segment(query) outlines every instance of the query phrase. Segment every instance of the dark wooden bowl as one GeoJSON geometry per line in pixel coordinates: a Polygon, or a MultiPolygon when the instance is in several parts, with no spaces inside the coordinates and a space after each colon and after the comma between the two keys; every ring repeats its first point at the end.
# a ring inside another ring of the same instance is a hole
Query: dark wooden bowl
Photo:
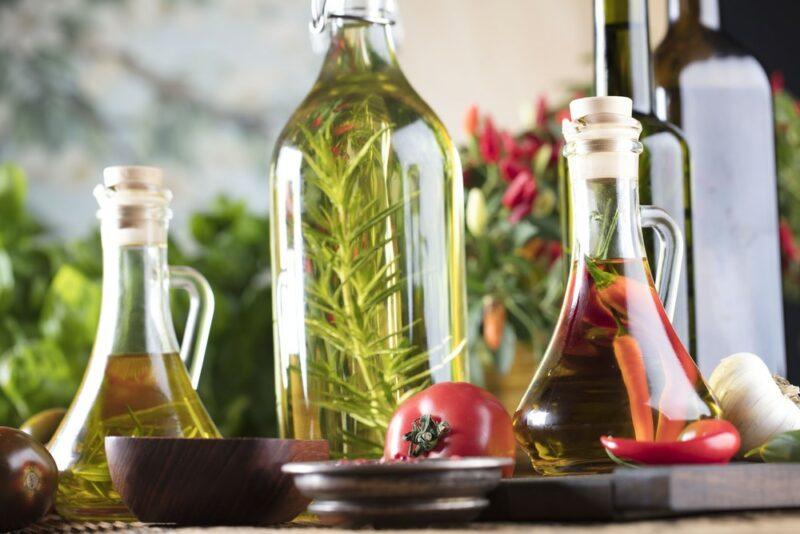
{"type": "Polygon", "coordinates": [[[291,440],[256,438],[208,439],[107,437],[105,445],[112,481],[124,502],[138,519],[145,522],[185,525],[266,525],[290,521],[307,507],[311,500],[295,489],[291,475],[282,473],[282,466],[288,462],[325,460],[329,457],[327,440],[291,440]]]}

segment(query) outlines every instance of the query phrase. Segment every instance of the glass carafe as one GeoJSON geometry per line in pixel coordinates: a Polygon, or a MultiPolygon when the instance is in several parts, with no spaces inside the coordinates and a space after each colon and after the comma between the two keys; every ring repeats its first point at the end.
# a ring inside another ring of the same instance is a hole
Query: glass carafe
{"type": "Polygon", "coordinates": [[[411,87],[396,60],[392,36],[395,13],[392,0],[331,0],[315,3],[313,30],[329,34],[330,45],[318,79],[279,137],[271,170],[273,295],[279,422],[283,437],[328,439],[334,457],[381,456],[387,424],[398,403],[433,382],[466,379],[465,300],[462,180],[458,152],[441,122],[411,87]]]}
{"type": "Polygon", "coordinates": [[[81,385],[64,419],[49,446],[58,466],[60,475],[56,506],[60,515],[72,520],[133,520],[111,483],[104,448],[104,438],[109,435],[124,436],[219,437],[219,432],[207,413],[196,392],[213,312],[213,295],[207,282],[199,273],[187,267],[167,266],[167,231],[171,193],[164,188],[160,169],[143,167],[112,167],[104,171],[105,186],[100,185],[94,190],[100,206],[103,265],[102,305],[95,344],[81,385]],[[185,289],[190,297],[189,314],[182,345],[178,345],[169,307],[169,288],[185,289]],[[184,364],[190,359],[190,374],[184,364]]]}
{"type": "Polygon", "coordinates": [[[689,422],[718,416],[718,408],[696,366],[671,325],[669,315],[674,310],[683,244],[679,229],[663,210],[652,207],[640,208],[637,189],[640,123],[631,117],[631,100],[623,97],[592,97],[571,102],[572,122],[563,122],[570,177],[573,237],[570,275],[560,317],[547,351],[515,415],[514,424],[518,439],[530,456],[535,471],[545,475],[603,472],[615,466],[600,444],[599,436],[610,435],[646,441],[674,441],[689,422]],[[656,281],[652,279],[642,240],[642,218],[657,231],[660,249],[656,281]]]}

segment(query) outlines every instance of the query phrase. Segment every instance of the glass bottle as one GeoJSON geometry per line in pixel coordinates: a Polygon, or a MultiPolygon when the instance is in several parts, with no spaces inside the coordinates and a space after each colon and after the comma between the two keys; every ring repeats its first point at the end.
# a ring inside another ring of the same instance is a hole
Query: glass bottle
{"type": "Polygon", "coordinates": [[[720,31],[719,0],[669,0],[669,30],[654,54],[658,115],[682,127],[692,151],[692,205],[695,293],[694,297],[697,337],[696,357],[702,371],[709,374],[720,360],[733,352],[748,351],[760,355],[774,373],[786,374],[778,225],[777,178],[771,89],[766,73],[756,59],[720,31]]]}
{"type": "MultiPolygon", "coordinates": [[[[655,204],[667,211],[677,223],[684,236],[686,247],[682,269],[685,275],[679,283],[673,324],[681,340],[693,354],[694,348],[694,320],[690,304],[693,299],[693,231],[691,223],[689,148],[680,131],[672,125],[659,119],[655,114],[649,36],[647,0],[594,0],[594,64],[595,68],[594,79],[595,94],[599,96],[623,96],[633,99],[633,116],[642,126],[641,140],[643,151],[639,159],[639,195],[643,204],[655,204]]],[[[563,246],[568,253],[572,240],[569,224],[571,210],[568,194],[561,194],[563,246]]],[[[653,233],[647,231],[645,235],[646,249],[650,260],[659,261],[653,233]]],[[[560,189],[566,193],[570,189],[566,182],[560,189]]],[[[568,172],[562,174],[562,181],[568,182],[568,172]]],[[[659,288],[660,295],[664,297],[663,289],[659,288]]]]}
{"type": "Polygon", "coordinates": [[[392,35],[396,9],[392,0],[339,0],[313,4],[315,32],[327,31],[331,42],[315,85],[288,122],[278,140],[271,168],[273,298],[279,425],[283,437],[329,439],[332,455],[343,457],[380,456],[389,419],[398,403],[431,383],[466,379],[464,242],[461,168],[457,150],[441,122],[411,87],[397,63],[392,35]]]}
{"type": "Polygon", "coordinates": [[[104,185],[98,185],[94,193],[100,205],[101,234],[103,250],[103,274],[101,311],[94,347],[79,390],[49,446],[59,469],[59,483],[55,506],[59,514],[70,520],[134,520],[111,483],[104,447],[105,436],[163,436],[200,438],[221,437],[196,392],[213,313],[213,295],[207,281],[192,268],[167,266],[167,227],[170,214],[171,191],[164,189],[161,169],[146,167],[111,167],[104,170],[104,185]],[[190,310],[182,345],[178,345],[169,307],[170,287],[187,291],[190,296],[190,310]],[[184,363],[191,359],[190,375],[184,363]]]}
{"type": "Polygon", "coordinates": [[[557,326],[544,357],[513,419],[517,438],[530,457],[535,471],[547,475],[606,472],[615,466],[599,442],[599,436],[610,435],[646,441],[673,441],[690,421],[718,416],[719,410],[698,369],[670,323],[667,311],[676,301],[683,243],[677,224],[662,210],[647,205],[640,209],[638,191],[638,160],[643,148],[638,139],[642,126],[631,115],[631,100],[619,97],[591,97],[571,102],[572,122],[564,121],[565,151],[569,163],[572,229],[571,266],[565,299],[557,326]],[[665,272],[658,271],[665,296],[666,310],[655,289],[642,238],[641,219],[656,230],[665,272]]]}

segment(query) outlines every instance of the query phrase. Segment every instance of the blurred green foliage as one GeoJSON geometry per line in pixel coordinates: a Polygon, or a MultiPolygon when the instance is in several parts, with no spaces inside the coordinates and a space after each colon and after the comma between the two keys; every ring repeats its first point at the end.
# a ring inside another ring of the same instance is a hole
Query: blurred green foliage
{"type": "MultiPolygon", "coordinates": [[[[59,406],[67,407],[81,379],[96,332],[101,296],[102,257],[98,232],[78,241],[63,243],[50,237],[45,228],[26,211],[27,184],[23,172],[11,164],[0,165],[0,340],[0,425],[15,425],[42,409],[59,406]]],[[[209,210],[192,215],[190,226],[192,241],[185,251],[172,241],[169,251],[170,263],[193,266],[206,276],[215,292],[216,308],[200,389],[201,397],[224,435],[275,435],[275,422],[270,293],[268,270],[268,219],[248,211],[244,203],[219,197],[209,210]]],[[[173,307],[176,328],[180,336],[188,304],[176,295],[173,307]]]]}

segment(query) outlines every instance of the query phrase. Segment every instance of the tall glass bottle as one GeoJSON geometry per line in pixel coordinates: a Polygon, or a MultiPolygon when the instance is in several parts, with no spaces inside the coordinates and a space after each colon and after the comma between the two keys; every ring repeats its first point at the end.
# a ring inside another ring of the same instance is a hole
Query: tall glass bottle
{"type": "Polygon", "coordinates": [[[696,366],[669,322],[669,308],[674,304],[682,259],[682,238],[676,224],[662,209],[639,205],[637,171],[642,144],[637,141],[642,127],[631,115],[631,100],[619,97],[590,97],[571,102],[572,122],[564,121],[565,153],[569,162],[573,236],[569,281],[559,320],[543,359],[514,416],[515,433],[537,472],[547,475],[594,473],[612,470],[614,464],[598,441],[601,436],[610,435],[645,441],[675,441],[689,422],[718,416],[719,410],[696,366]],[[656,291],[644,249],[641,226],[643,220],[656,229],[666,272],[655,273],[662,278],[666,309],[656,291]]]}
{"type": "Polygon", "coordinates": [[[101,312],[94,346],[82,383],[49,448],[59,468],[59,483],[56,500],[57,512],[68,520],[134,520],[112,485],[103,445],[105,436],[163,436],[197,438],[221,437],[196,393],[213,311],[213,295],[205,278],[189,267],[172,267],[167,265],[167,230],[171,193],[164,187],[161,169],[145,167],[111,167],[104,171],[105,185],[96,187],[95,194],[100,204],[101,233],[103,249],[103,276],[101,312]],[[186,290],[190,296],[190,313],[182,345],[178,346],[169,305],[169,287],[186,290]],[[191,378],[184,363],[191,359],[191,378]]]}
{"type": "MultiPolygon", "coordinates": [[[[659,119],[655,114],[649,34],[647,0],[594,0],[594,82],[595,94],[599,96],[625,96],[633,100],[633,117],[642,124],[641,142],[645,148],[639,159],[639,195],[643,204],[654,204],[664,209],[675,219],[684,235],[687,247],[673,321],[680,338],[692,354],[694,350],[694,321],[690,304],[693,293],[693,230],[691,225],[689,177],[689,148],[679,130],[672,125],[659,119]]],[[[567,251],[571,245],[572,231],[568,224],[570,220],[569,187],[565,182],[561,189],[563,244],[567,251]]],[[[658,251],[652,234],[646,230],[645,238],[646,249],[651,260],[658,262],[658,251]]],[[[568,173],[561,174],[568,183],[568,173]]]]}
{"type": "Polygon", "coordinates": [[[731,353],[744,350],[760,354],[773,372],[784,374],[786,369],[778,233],[778,215],[773,113],[770,86],[766,73],[757,60],[721,32],[718,0],[669,0],[669,31],[655,53],[656,92],[659,115],[683,128],[692,152],[692,205],[697,346],[695,355],[703,371],[709,373],[722,358],[731,353]]]}
{"type": "Polygon", "coordinates": [[[284,437],[329,439],[333,455],[348,457],[381,455],[387,423],[398,403],[433,382],[466,379],[465,302],[462,183],[458,152],[438,118],[410,86],[397,63],[392,37],[395,12],[392,0],[340,0],[314,5],[312,29],[330,34],[330,45],[316,83],[279,136],[271,168],[273,298],[279,425],[284,437]]]}

